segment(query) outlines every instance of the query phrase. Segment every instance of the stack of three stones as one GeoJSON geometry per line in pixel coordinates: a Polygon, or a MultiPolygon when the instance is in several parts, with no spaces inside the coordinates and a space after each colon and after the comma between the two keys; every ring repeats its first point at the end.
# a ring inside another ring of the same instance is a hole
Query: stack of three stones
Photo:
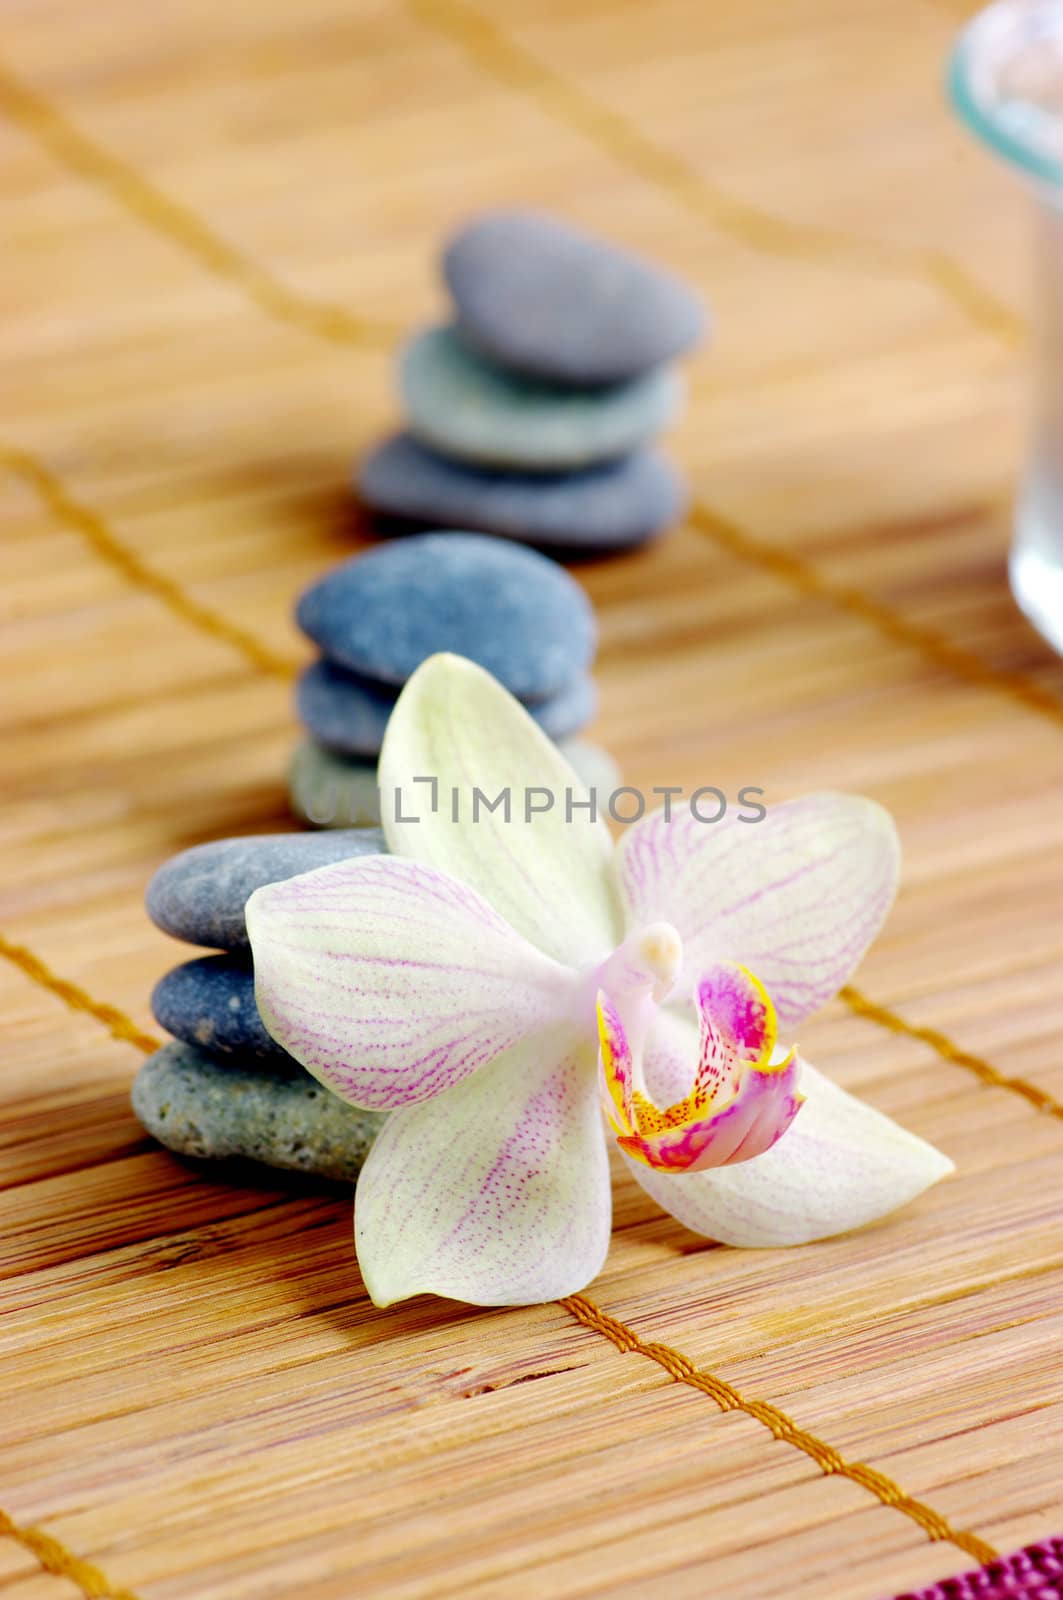
{"type": "Polygon", "coordinates": [[[325,1089],[270,1037],[258,1012],[245,919],[245,903],[256,888],[355,856],[379,853],[386,847],[379,829],[237,837],[191,847],[159,868],[147,888],[146,906],[153,923],[173,937],[221,952],[186,961],[161,977],[152,995],[152,1009],[158,1023],[175,1037],[144,1062],[133,1087],[133,1108],[147,1130],[175,1153],[202,1158],[243,1158],[341,1181],[354,1181],[383,1117],[353,1108],[325,1089]]]}
{"type": "Polygon", "coordinates": [[[698,300],[681,281],[647,261],[546,215],[525,211],[498,211],[476,218],[453,238],[443,253],[442,273],[453,303],[453,321],[415,336],[402,353],[399,377],[407,427],[368,455],[359,468],[357,487],[366,506],[395,531],[445,527],[475,530],[521,540],[559,555],[605,553],[644,544],[679,519],[686,499],[682,478],[651,444],[678,412],[683,390],[672,363],[701,339],[705,320],[698,300]]]}

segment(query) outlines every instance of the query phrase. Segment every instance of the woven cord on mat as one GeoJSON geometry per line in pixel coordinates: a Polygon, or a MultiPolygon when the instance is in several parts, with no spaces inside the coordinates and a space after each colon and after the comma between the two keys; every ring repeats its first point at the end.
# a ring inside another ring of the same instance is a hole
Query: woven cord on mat
{"type": "Polygon", "coordinates": [[[907,1591],[895,1600],[1063,1600],[1063,1536],[1057,1536],[1029,1546],[1010,1556],[997,1559],[978,1569],[918,1591],[907,1591]]]}

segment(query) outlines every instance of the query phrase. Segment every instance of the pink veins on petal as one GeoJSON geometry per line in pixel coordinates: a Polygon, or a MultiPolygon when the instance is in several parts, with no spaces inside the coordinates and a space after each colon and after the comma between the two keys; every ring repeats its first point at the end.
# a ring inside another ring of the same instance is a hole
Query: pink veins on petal
{"type": "Polygon", "coordinates": [[[700,1049],[693,1085],[687,1097],[662,1110],[640,1088],[641,1074],[618,1009],[603,991],[598,995],[599,1059],[606,1108],[621,1150],[647,1166],[676,1173],[693,1172],[750,1159],[767,1151],[788,1129],[804,1100],[796,1088],[801,1063],[794,1050],[772,1065],[777,1038],[777,1017],[768,993],[752,973],[740,966],[720,963],[701,978],[694,993],[700,1028],[700,1049]]]}

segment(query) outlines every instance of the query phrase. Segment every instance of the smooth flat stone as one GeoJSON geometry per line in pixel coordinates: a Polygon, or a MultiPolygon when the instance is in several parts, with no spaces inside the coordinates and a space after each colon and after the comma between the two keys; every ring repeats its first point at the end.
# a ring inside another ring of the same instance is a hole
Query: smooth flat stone
{"type": "Polygon", "coordinates": [[[291,1062],[291,1058],[272,1038],[261,1019],[255,1000],[253,972],[249,961],[224,955],[212,955],[185,963],[168,972],[157,982],[151,997],[152,1012],[159,1025],[178,1038],[212,1053],[237,1054],[258,1060],[291,1062]]]}
{"type": "Polygon", "coordinates": [[[557,552],[590,554],[636,547],[661,534],[681,518],[687,499],[684,482],[669,462],[655,451],[639,451],[613,462],[564,474],[513,473],[474,467],[444,457],[423,447],[408,433],[400,433],[373,450],[359,465],[356,482],[361,498],[372,511],[403,524],[472,528],[557,552]]]}
{"type": "Polygon", "coordinates": [[[364,828],[377,832],[381,814],[376,765],[360,761],[326,748],[312,739],[305,739],[294,751],[289,770],[289,800],[295,815],[315,828],[342,830],[364,828]]]}
{"type": "Polygon", "coordinates": [[[330,1093],[294,1062],[291,1074],[216,1060],[190,1044],[174,1041],[147,1058],[133,1082],[132,1108],[147,1131],[169,1149],[181,1155],[211,1159],[247,1158],[274,1167],[316,1174],[322,1178],[354,1182],[383,1120],[382,1114],[355,1109],[330,1093]]]}
{"type": "Polygon", "coordinates": [[[615,382],[637,375],[670,360],[700,342],[706,321],[699,299],[677,277],[637,255],[547,214],[524,210],[498,210],[473,219],[449,242],[443,257],[443,274],[457,309],[461,331],[484,355],[520,372],[578,385],[615,382]]]}
{"type": "Polygon", "coordinates": [[[326,659],[319,659],[304,669],[296,682],[295,705],[298,718],[318,742],[341,753],[374,763],[381,748],[386,727],[398,695],[398,690],[380,686],[326,659]]]}
{"type": "Polygon", "coordinates": [[[681,396],[681,380],[671,371],[659,368],[637,378],[605,387],[577,389],[517,376],[481,359],[450,328],[440,327],[418,334],[403,350],[399,367],[400,390],[409,430],[422,443],[446,455],[491,467],[539,472],[567,471],[625,455],[658,435],[677,412],[681,396]]]}
{"type": "MultiPolygon", "coordinates": [[[[352,811],[357,814],[371,810],[375,821],[380,819],[380,799],[375,768],[323,747],[310,738],[296,749],[289,774],[289,797],[293,810],[303,820],[319,828],[347,828],[352,811]]],[[[559,740],[558,747],[583,783],[598,794],[599,810],[603,812],[613,791],[621,782],[619,770],[611,755],[588,740],[559,740]]]]}
{"type": "MultiPolygon", "coordinates": [[[[296,684],[296,707],[300,719],[317,742],[337,752],[371,762],[378,756],[396,695],[384,691],[329,661],[321,660],[307,667],[296,684]]],[[[528,707],[530,713],[547,734],[554,739],[568,737],[592,721],[597,709],[597,689],[589,674],[580,674],[556,696],[528,707]]]]}
{"type": "Polygon", "coordinates": [[[528,701],[550,698],[590,665],[596,649],[596,622],[588,596],[569,574],[542,556],[472,532],[434,532],[368,550],[337,567],[302,595],[296,613],[299,624],[327,657],[354,672],[386,685],[401,686],[425,659],[442,650],[466,656],[488,670],[515,695],[528,701]]]}
{"type": "Polygon", "coordinates": [[[224,950],[244,950],[248,945],[244,916],[245,903],[255,889],[355,855],[380,852],[385,848],[382,833],[361,830],[327,836],[299,832],[227,838],[191,847],[172,857],[155,872],[146,891],[146,907],[151,920],[164,932],[191,943],[224,950]]]}

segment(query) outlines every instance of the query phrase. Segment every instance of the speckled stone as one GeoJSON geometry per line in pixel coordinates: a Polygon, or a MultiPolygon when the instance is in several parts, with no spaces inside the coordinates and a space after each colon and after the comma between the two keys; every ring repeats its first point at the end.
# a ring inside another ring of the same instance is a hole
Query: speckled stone
{"type": "Polygon", "coordinates": [[[297,622],[328,658],[358,674],[387,685],[401,686],[425,658],[443,650],[463,655],[487,669],[516,696],[531,701],[550,698],[590,665],[596,648],[596,626],[592,606],[578,582],[544,556],[469,532],[436,532],[377,547],[355,557],[333,570],[303,594],[297,606],[297,622]]]}
{"type": "Polygon", "coordinates": [[[448,459],[420,445],[409,433],[397,434],[373,450],[359,465],[356,487],[365,504],[380,517],[406,527],[472,528],[560,554],[591,555],[637,547],[656,537],[680,520],[688,500],[682,478],[665,458],[653,450],[638,451],[611,463],[564,474],[513,473],[475,467],[448,459]]]}
{"type": "Polygon", "coordinates": [[[699,342],[705,327],[705,316],[697,297],[676,277],[639,256],[548,215],[526,210],[499,210],[475,218],[450,241],[443,258],[443,274],[455,303],[462,334],[489,358],[515,370],[563,383],[582,384],[610,383],[633,377],[676,357],[699,342]]]}
{"type": "Polygon", "coordinates": [[[681,399],[681,382],[675,373],[661,368],[621,384],[579,389],[518,377],[488,363],[468,348],[451,328],[441,327],[420,333],[405,347],[400,364],[400,388],[409,430],[420,442],[446,455],[491,467],[539,472],[565,471],[620,457],[654,438],[672,420],[681,399]]]}
{"type": "Polygon", "coordinates": [[[212,955],[184,963],[164,975],[155,986],[151,999],[152,1012],[159,1025],[178,1038],[213,1053],[236,1054],[256,1060],[287,1061],[291,1059],[271,1037],[260,1017],[255,999],[253,971],[249,961],[224,955],[212,955]]]}
{"type": "Polygon", "coordinates": [[[324,747],[312,739],[305,739],[294,751],[289,770],[289,798],[294,814],[303,821],[318,829],[378,828],[381,814],[376,765],[356,760],[324,747]]]}
{"type": "MultiPolygon", "coordinates": [[[[305,669],[296,686],[297,715],[317,742],[333,750],[368,762],[379,755],[387,722],[397,697],[332,663],[322,659],[305,669]]],[[[549,737],[557,739],[573,735],[592,721],[597,709],[597,689],[589,674],[580,674],[557,695],[527,708],[549,737]]]]}
{"type": "Polygon", "coordinates": [[[353,1108],[322,1087],[295,1062],[291,1072],[276,1072],[238,1062],[222,1063],[193,1046],[176,1040],[147,1058],[133,1083],[132,1108],[147,1131],[176,1154],[209,1159],[246,1158],[273,1167],[315,1174],[323,1178],[354,1183],[384,1116],[353,1108]]]}
{"type": "MultiPolygon", "coordinates": [[[[305,821],[322,828],[348,827],[351,810],[359,814],[372,808],[374,820],[380,821],[380,801],[375,769],[324,748],[312,740],[306,740],[297,749],[291,767],[289,783],[289,797],[294,813],[305,821]]],[[[574,739],[559,742],[558,747],[587,787],[597,791],[600,809],[604,809],[612,792],[621,781],[618,769],[610,754],[591,742],[574,739]]]]}
{"type": "Polygon", "coordinates": [[[326,837],[311,833],[291,833],[227,838],[192,847],[174,856],[158,869],[147,886],[146,905],[151,920],[166,933],[191,943],[223,950],[247,950],[248,944],[244,916],[245,903],[254,889],[354,855],[381,852],[385,847],[381,832],[360,829],[356,832],[335,832],[326,837]]]}

